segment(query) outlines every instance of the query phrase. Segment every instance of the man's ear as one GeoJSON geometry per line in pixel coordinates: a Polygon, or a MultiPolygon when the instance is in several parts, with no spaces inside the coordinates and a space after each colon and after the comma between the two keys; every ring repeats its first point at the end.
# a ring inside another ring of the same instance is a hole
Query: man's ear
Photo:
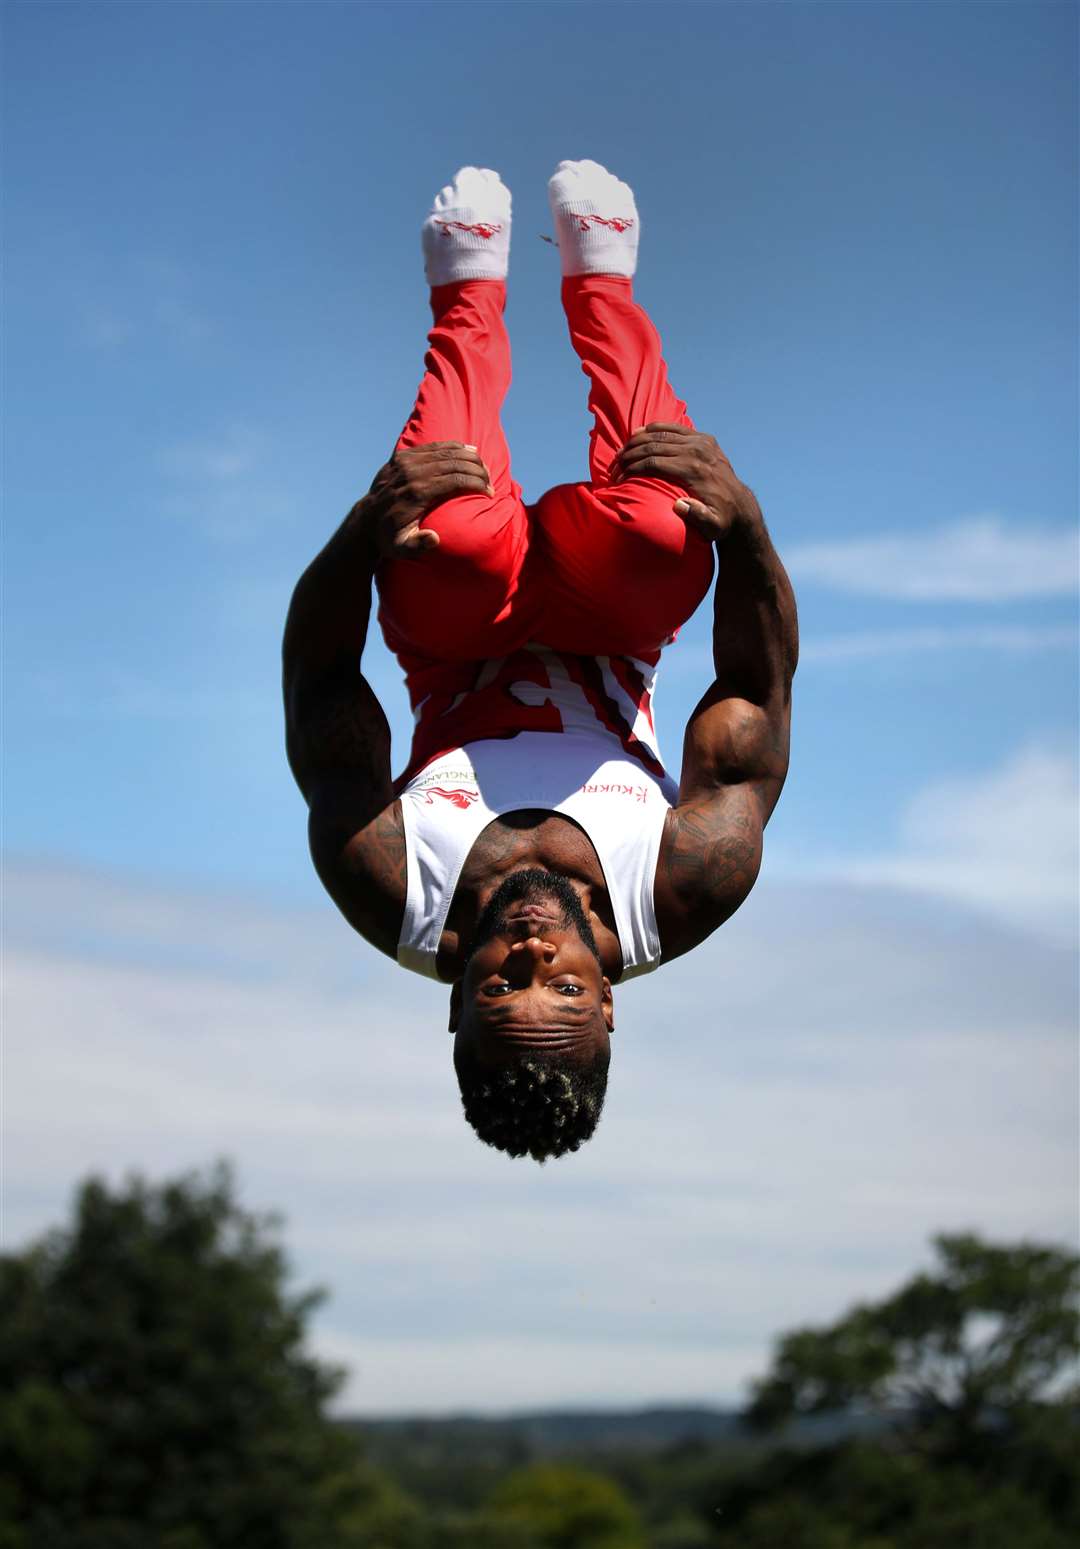
{"type": "Polygon", "coordinates": [[[614,1009],[612,989],[609,979],[605,976],[602,981],[601,1009],[609,1034],[614,1031],[614,1009]]]}
{"type": "Polygon", "coordinates": [[[452,983],[450,999],[448,1031],[455,1034],[461,1019],[463,996],[463,985],[461,979],[452,983]]]}

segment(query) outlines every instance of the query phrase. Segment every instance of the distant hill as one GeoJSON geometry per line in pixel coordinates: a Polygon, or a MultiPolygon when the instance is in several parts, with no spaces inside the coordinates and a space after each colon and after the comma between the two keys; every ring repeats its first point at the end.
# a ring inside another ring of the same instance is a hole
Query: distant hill
{"type": "Polygon", "coordinates": [[[538,1411],[491,1419],[465,1415],[442,1418],[411,1417],[388,1419],[349,1416],[340,1423],[361,1438],[368,1457],[389,1463],[407,1453],[418,1461],[447,1463],[457,1459],[479,1464],[508,1466],[533,1459],[584,1454],[657,1453],[690,1446],[750,1451],[782,1442],[796,1447],[820,1445],[849,1434],[873,1434],[889,1427],[889,1417],[865,1415],[812,1417],[798,1421],[765,1443],[744,1428],[735,1410],[694,1407],[658,1406],[626,1411],[538,1411]]]}

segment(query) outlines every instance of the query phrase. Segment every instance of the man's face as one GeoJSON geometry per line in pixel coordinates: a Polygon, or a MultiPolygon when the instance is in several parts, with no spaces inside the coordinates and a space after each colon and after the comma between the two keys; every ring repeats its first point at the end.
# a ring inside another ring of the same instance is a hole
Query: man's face
{"type": "Polygon", "coordinates": [[[608,1036],[613,1025],[611,986],[602,972],[591,927],[573,887],[562,875],[537,868],[514,873],[498,887],[483,911],[469,947],[464,975],[451,994],[451,1029],[457,1033],[457,1048],[467,1043],[476,1060],[494,1067],[527,1055],[558,1054],[587,1061],[610,1049],[608,1036]]]}

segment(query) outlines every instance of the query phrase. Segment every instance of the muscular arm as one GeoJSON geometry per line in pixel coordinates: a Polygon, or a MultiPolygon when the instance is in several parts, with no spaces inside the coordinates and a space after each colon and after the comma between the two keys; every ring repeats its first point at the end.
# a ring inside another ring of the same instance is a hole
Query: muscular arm
{"type": "Polygon", "coordinates": [[[713,439],[675,427],[650,427],[630,442],[622,457],[627,473],[647,471],[667,478],[693,492],[675,510],[717,546],[718,574],[715,588],[713,636],[714,681],[695,709],[685,731],[679,803],[669,816],[657,874],[656,897],[665,957],[676,956],[702,941],[737,909],[754,885],[761,862],[763,830],[779,797],[788,767],[792,679],[798,656],[797,614],[791,584],[770,539],[756,497],[737,478],[713,439]]]}
{"type": "Polygon", "coordinates": [[[437,535],[418,526],[424,514],[443,499],[488,488],[487,473],[475,452],[452,442],[397,452],[297,583],[289,609],[282,648],[287,760],[309,807],[309,844],[319,877],[349,922],[378,949],[395,956],[406,892],[405,851],[399,804],[393,797],[390,762],[390,731],[383,709],[359,668],[369,625],[374,570],[381,557],[417,558],[438,544],[437,535]]]}
{"type": "Polygon", "coordinates": [[[322,882],[350,923],[376,947],[392,954],[396,949],[405,894],[403,841],[391,784],[389,728],[385,713],[359,668],[370,616],[372,582],[377,555],[373,537],[373,497],[369,495],[355,505],[336,534],[303,574],[296,587],[287,618],[283,648],[286,749],[290,766],[309,807],[308,835],[312,859],[322,882]]]}

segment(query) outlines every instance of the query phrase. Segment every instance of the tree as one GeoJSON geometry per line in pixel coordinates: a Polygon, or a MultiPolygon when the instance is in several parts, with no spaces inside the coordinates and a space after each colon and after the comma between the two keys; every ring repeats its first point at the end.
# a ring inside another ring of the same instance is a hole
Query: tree
{"type": "Polygon", "coordinates": [[[829,1328],[798,1330],[781,1338],[771,1370],[757,1384],[746,1416],[756,1428],[775,1428],[794,1418],[836,1410],[881,1412],[893,1425],[811,1448],[786,1445],[736,1477],[722,1480],[701,1505],[702,1517],[711,1515],[715,1543],[736,1549],[899,1549],[1065,1549],[1080,1538],[1080,1453],[1074,1359],[1080,1327],[1077,1299],[1080,1258],[1053,1245],[990,1245],[971,1235],[937,1237],[936,1272],[917,1275],[890,1298],[856,1307],[829,1328]]]}
{"type": "Polygon", "coordinates": [[[633,1506],[613,1481],[591,1471],[561,1464],[538,1464],[512,1472],[493,1494],[486,1514],[498,1530],[500,1525],[530,1532],[537,1549],[645,1549],[641,1522],[633,1506]]]}
{"type": "Polygon", "coordinates": [[[58,1545],[70,1549],[248,1549],[325,1549],[342,1541],[336,1526],[344,1511],[357,1510],[374,1486],[356,1479],[356,1445],[324,1415],[324,1404],[340,1385],[340,1373],[312,1359],[303,1348],[305,1322],[322,1293],[286,1291],[287,1263],[274,1235],[276,1221],[247,1215],[235,1203],[230,1172],[221,1166],[206,1179],[194,1175],[156,1188],[135,1177],[116,1193],[94,1178],[78,1192],[73,1224],[0,1261],[0,1541],[4,1549],[58,1545]]]}
{"type": "Polygon", "coordinates": [[[989,1478],[968,1467],[935,1463],[919,1456],[863,1441],[852,1440],[802,1452],[781,1450],[749,1470],[713,1497],[713,1542],[721,1549],[947,1549],[1070,1549],[1076,1541],[1075,1526],[1055,1515],[1046,1502],[1008,1480],[989,1478]]]}
{"type": "Polygon", "coordinates": [[[782,1337],[770,1372],[757,1384],[746,1417],[753,1426],[771,1429],[797,1416],[834,1410],[868,1408],[904,1414],[915,1432],[964,1444],[989,1428],[999,1430],[1034,1418],[1049,1399],[1070,1397],[1065,1385],[1076,1358],[1080,1329],[1077,1292],[1080,1281],[1080,1258],[1057,1247],[1031,1244],[991,1245],[972,1235],[941,1235],[934,1239],[939,1262],[936,1272],[917,1275],[889,1299],[856,1307],[829,1328],[799,1330],[782,1337]]]}

